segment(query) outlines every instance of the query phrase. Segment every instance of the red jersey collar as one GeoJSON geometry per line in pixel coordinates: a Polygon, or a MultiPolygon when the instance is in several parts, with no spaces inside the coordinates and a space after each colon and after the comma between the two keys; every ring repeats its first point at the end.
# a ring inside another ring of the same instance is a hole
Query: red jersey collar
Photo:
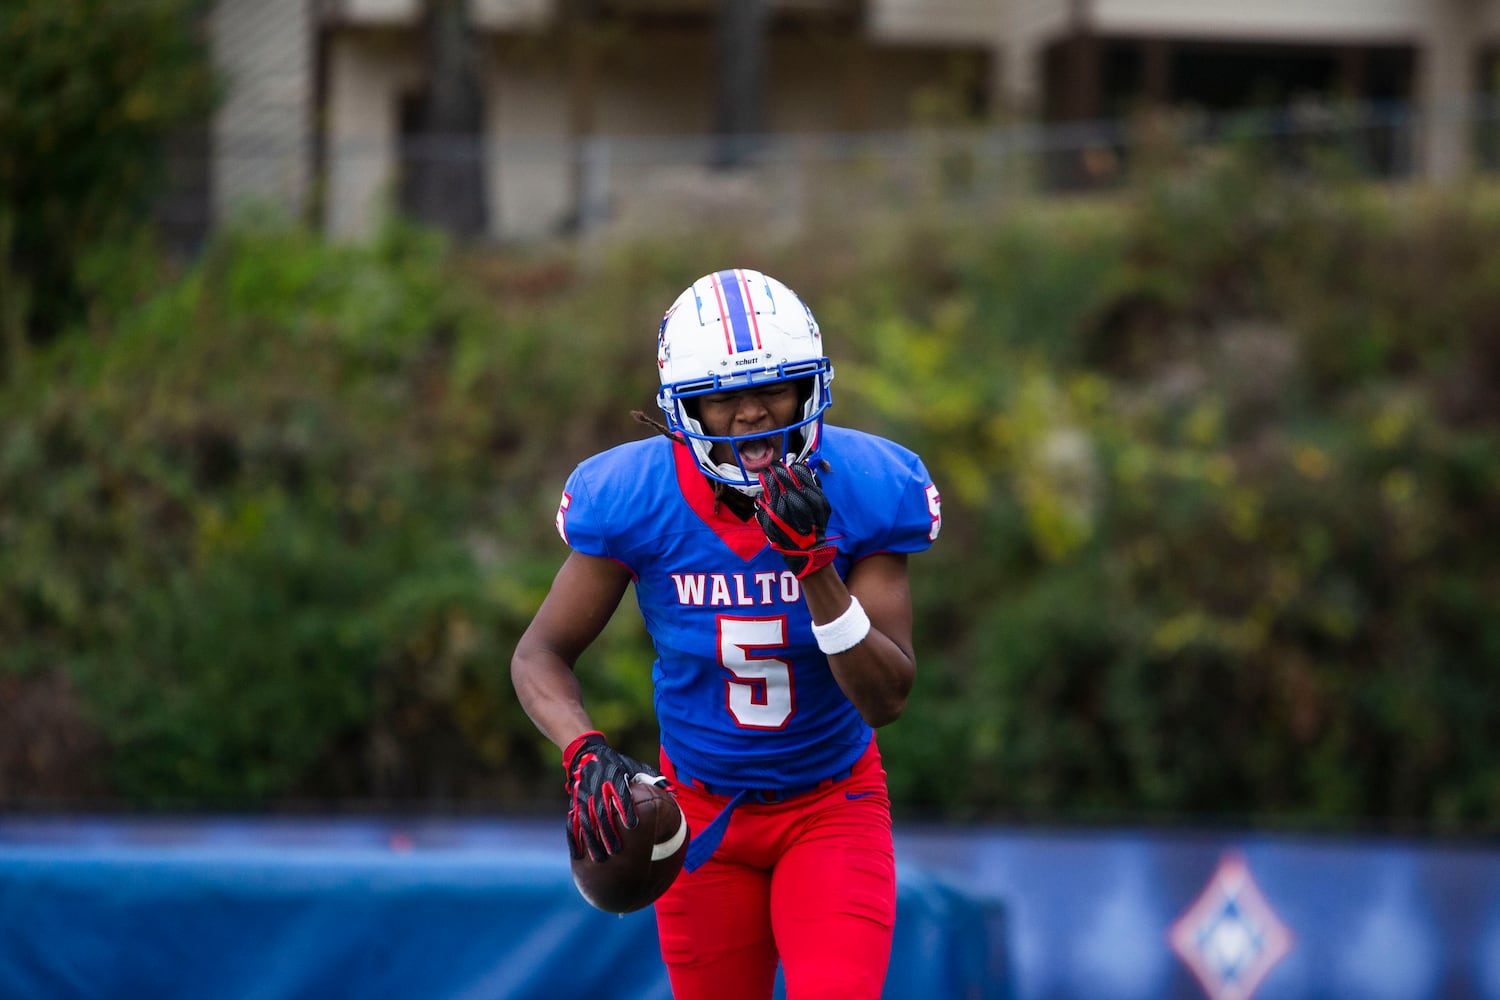
{"type": "Polygon", "coordinates": [[[723,504],[717,501],[712,482],[703,474],[690,447],[674,440],[672,446],[678,485],[685,500],[696,515],[737,555],[745,561],[751,560],[768,545],[767,538],[755,520],[743,521],[723,504]]]}

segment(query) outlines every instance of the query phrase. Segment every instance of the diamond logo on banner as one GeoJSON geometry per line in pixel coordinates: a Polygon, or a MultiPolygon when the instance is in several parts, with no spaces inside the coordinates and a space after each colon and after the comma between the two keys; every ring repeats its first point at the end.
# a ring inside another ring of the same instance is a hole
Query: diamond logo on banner
{"type": "Polygon", "coordinates": [[[1292,935],[1260,892],[1243,857],[1237,853],[1225,854],[1200,896],[1168,929],[1169,944],[1197,978],[1210,1000],[1251,1000],[1260,983],[1292,948],[1292,935]]]}

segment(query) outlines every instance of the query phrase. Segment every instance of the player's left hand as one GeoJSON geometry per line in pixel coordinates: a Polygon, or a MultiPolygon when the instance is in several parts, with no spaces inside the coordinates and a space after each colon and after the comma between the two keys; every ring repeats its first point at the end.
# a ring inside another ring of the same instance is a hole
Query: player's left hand
{"type": "Polygon", "coordinates": [[[790,465],[778,463],[759,476],[763,491],[756,499],[756,517],[772,548],[779,552],[799,579],[831,563],[837,554],[836,548],[827,541],[826,530],[831,512],[830,504],[815,475],[807,463],[797,462],[790,465]]]}

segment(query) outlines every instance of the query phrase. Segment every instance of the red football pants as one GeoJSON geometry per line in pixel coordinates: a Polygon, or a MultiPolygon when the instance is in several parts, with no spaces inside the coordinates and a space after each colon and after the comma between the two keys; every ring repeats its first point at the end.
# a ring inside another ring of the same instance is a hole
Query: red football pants
{"type": "MultiPolygon", "coordinates": [[[[847,778],[781,803],[745,802],[735,809],[720,847],[697,871],[682,873],[655,906],[661,946],[675,1000],[771,1000],[779,958],[790,1000],[879,1000],[890,956],[896,908],[896,878],[886,777],[874,740],[847,778]]],[[[691,830],[701,830],[718,815],[729,799],[677,781],[675,771],[663,754],[663,772],[671,779],[691,830]]]]}

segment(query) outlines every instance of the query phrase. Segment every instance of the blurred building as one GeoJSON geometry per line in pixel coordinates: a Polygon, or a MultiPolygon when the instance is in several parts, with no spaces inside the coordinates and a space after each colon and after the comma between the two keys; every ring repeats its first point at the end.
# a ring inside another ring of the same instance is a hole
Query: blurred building
{"type": "Polygon", "coordinates": [[[315,218],[334,236],[369,233],[386,206],[419,197],[412,178],[427,169],[429,189],[459,186],[467,170],[482,188],[464,201],[479,231],[500,239],[522,239],[579,228],[620,209],[619,184],[658,189],[656,206],[741,198],[753,212],[754,197],[735,188],[730,170],[758,140],[888,134],[921,124],[1103,121],[1118,118],[1145,103],[1194,106],[1210,111],[1283,104],[1311,96],[1410,109],[1419,117],[1409,168],[1439,181],[1461,176],[1470,165],[1474,112],[1500,46],[1500,0],[1263,0],[1236,4],[1178,0],[219,0],[212,21],[213,42],[230,87],[212,130],[211,188],[215,219],[247,200],[271,201],[315,218]],[[434,90],[455,42],[442,43],[443,13],[461,18],[475,91],[470,118],[433,122],[434,90]]]}

